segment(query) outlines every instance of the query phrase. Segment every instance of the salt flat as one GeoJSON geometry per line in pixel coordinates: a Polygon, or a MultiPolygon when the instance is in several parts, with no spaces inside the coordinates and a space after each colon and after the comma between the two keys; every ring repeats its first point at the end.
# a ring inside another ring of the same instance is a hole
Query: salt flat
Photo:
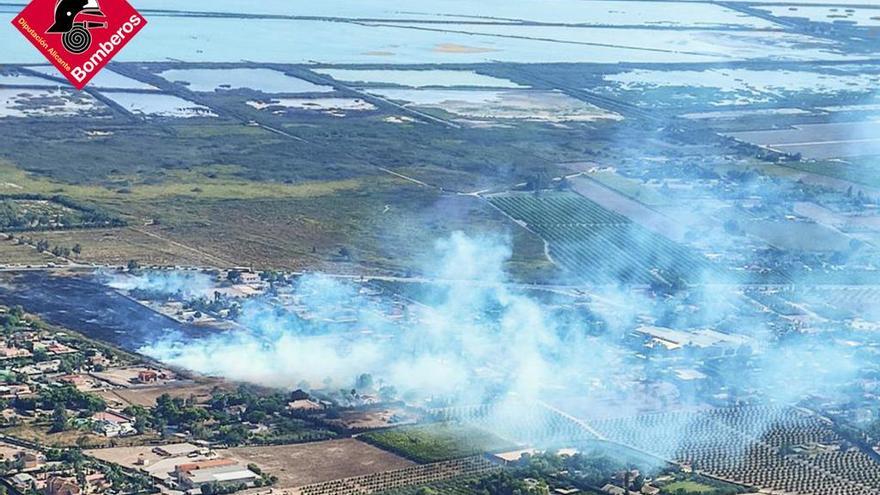
{"type": "Polygon", "coordinates": [[[211,92],[221,90],[248,88],[267,93],[317,93],[332,92],[333,88],[329,86],[319,85],[270,69],[259,69],[240,68],[236,69],[175,69],[163,71],[158,75],[172,82],[180,82],[186,85],[190,90],[200,92],[211,92]]]}

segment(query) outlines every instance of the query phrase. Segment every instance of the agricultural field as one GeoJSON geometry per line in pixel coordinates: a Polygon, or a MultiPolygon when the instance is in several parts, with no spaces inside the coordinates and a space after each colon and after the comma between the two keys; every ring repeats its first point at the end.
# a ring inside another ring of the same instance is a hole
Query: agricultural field
{"type": "Polygon", "coordinates": [[[128,227],[111,229],[87,229],[47,232],[43,232],[35,237],[45,240],[51,245],[70,247],[80,244],[81,252],[75,256],[75,261],[88,264],[93,263],[97,264],[124,265],[131,260],[137,260],[142,266],[169,266],[182,265],[207,266],[217,262],[212,257],[196,249],[185,246],[154,232],[149,227],[128,227]]]}
{"type": "Polygon", "coordinates": [[[845,318],[850,319],[852,327],[857,329],[865,316],[875,314],[875,309],[880,303],[880,289],[873,285],[857,285],[835,286],[805,286],[790,292],[781,292],[777,294],[779,298],[798,303],[821,316],[829,318],[845,318]]]}
{"type": "Polygon", "coordinates": [[[781,152],[800,155],[807,159],[818,160],[827,160],[837,158],[872,156],[880,155],[880,141],[875,137],[880,126],[876,121],[794,125],[790,128],[737,132],[729,133],[732,137],[781,152]]]}
{"type": "Polygon", "coordinates": [[[832,178],[880,189],[880,170],[878,170],[876,157],[852,157],[845,160],[812,160],[787,163],[786,166],[794,169],[825,176],[832,178]]]}
{"type": "Polygon", "coordinates": [[[420,463],[428,463],[480,455],[487,452],[510,450],[516,446],[484,430],[472,426],[454,423],[437,423],[417,426],[407,426],[380,431],[370,432],[360,436],[362,440],[420,463]]]}
{"type": "Polygon", "coordinates": [[[610,439],[692,467],[699,472],[747,486],[757,486],[790,493],[818,493],[861,494],[875,493],[880,487],[880,475],[871,456],[841,437],[834,429],[828,420],[805,411],[781,406],[748,406],[715,409],[699,412],[669,412],[594,421],[590,423],[610,439]]]}
{"type": "Polygon", "coordinates": [[[659,282],[677,283],[681,280],[695,280],[712,267],[707,260],[671,240],[647,230],[619,214],[612,212],[577,194],[564,192],[546,192],[541,194],[515,193],[489,196],[490,203],[549,242],[550,257],[574,278],[600,284],[621,281],[647,284],[659,282]]]}
{"type": "Polygon", "coordinates": [[[664,493],[677,494],[680,490],[690,494],[706,494],[715,491],[713,487],[708,485],[688,480],[686,481],[677,481],[663,486],[664,493]]]}
{"type": "Polygon", "coordinates": [[[848,236],[835,229],[811,222],[771,221],[751,221],[742,223],[743,230],[749,234],[764,240],[767,244],[783,250],[808,250],[826,252],[833,252],[837,251],[844,252],[848,250],[852,239],[848,236]]]}
{"type": "Polygon", "coordinates": [[[29,245],[18,244],[17,240],[9,240],[3,237],[0,241],[0,265],[15,266],[25,266],[30,265],[35,266],[40,265],[44,265],[57,261],[50,253],[41,253],[29,245]]]}
{"type": "Polygon", "coordinates": [[[199,402],[203,402],[209,400],[213,391],[219,388],[228,387],[228,383],[215,379],[201,379],[194,381],[187,380],[159,386],[144,387],[116,388],[101,391],[96,393],[109,404],[122,408],[132,405],[151,407],[155,405],[158,397],[165,394],[175,398],[194,399],[199,402]]]}
{"type": "Polygon", "coordinates": [[[421,495],[425,494],[448,495],[473,495],[473,490],[472,485],[481,478],[477,477],[462,477],[449,480],[422,485],[394,489],[381,492],[381,495],[421,495]]]}
{"type": "Polygon", "coordinates": [[[487,406],[475,407],[451,408],[440,411],[435,416],[438,420],[460,422],[476,428],[482,428],[518,445],[553,445],[589,442],[597,439],[597,434],[582,423],[560,414],[554,410],[529,404],[523,404],[518,407],[495,407],[487,406]]]}
{"type": "Polygon", "coordinates": [[[867,169],[870,165],[870,160],[864,160],[865,166],[861,167],[850,168],[849,160],[784,162],[779,164],[751,160],[736,168],[726,164],[718,164],[711,167],[715,172],[721,175],[727,174],[732,170],[753,168],[770,177],[795,182],[799,182],[816,187],[825,188],[846,194],[856,195],[860,192],[866,195],[875,195],[880,189],[865,183],[875,184],[872,173],[868,173],[864,176],[859,178],[854,176],[860,168],[867,169]]]}
{"type": "Polygon", "coordinates": [[[586,176],[602,185],[634,200],[651,207],[668,205],[674,202],[672,198],[660,192],[656,188],[642,184],[640,181],[622,176],[614,171],[602,170],[588,172],[586,176]]]}
{"type": "Polygon", "coordinates": [[[292,488],[344,478],[367,475],[380,472],[405,468],[415,465],[413,462],[354,439],[339,439],[312,443],[263,447],[240,447],[229,449],[229,455],[245,463],[254,463],[278,477],[277,488],[292,488]]]}

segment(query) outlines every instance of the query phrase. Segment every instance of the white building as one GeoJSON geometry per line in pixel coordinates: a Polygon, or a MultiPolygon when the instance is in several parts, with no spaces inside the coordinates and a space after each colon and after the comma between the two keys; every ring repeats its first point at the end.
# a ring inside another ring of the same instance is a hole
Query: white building
{"type": "Polygon", "coordinates": [[[126,436],[133,435],[137,433],[132,419],[116,413],[106,411],[97,413],[92,417],[94,431],[105,436],[110,437],[126,436]]]}

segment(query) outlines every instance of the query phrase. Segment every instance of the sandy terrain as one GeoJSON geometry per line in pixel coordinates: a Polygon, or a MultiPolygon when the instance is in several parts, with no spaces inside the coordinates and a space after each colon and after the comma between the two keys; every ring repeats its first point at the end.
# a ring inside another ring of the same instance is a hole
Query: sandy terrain
{"type": "Polygon", "coordinates": [[[240,459],[243,463],[255,463],[266,471],[278,477],[277,489],[291,488],[321,482],[409,467],[416,464],[412,462],[354,439],[342,439],[303,444],[259,447],[243,447],[230,449],[224,455],[240,459]]]}

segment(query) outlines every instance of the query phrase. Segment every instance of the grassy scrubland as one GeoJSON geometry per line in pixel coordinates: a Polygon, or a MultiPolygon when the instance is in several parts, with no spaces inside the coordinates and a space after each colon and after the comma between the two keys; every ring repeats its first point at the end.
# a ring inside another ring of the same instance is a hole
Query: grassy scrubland
{"type": "Polygon", "coordinates": [[[160,182],[128,179],[124,191],[94,184],[71,184],[23,171],[8,162],[1,162],[0,174],[20,192],[63,194],[104,208],[128,220],[130,228],[66,231],[37,234],[36,238],[48,240],[52,245],[82,245],[81,261],[118,264],[134,258],[145,264],[251,265],[269,269],[326,269],[336,271],[355,271],[356,267],[381,272],[404,273],[429,263],[436,240],[459,230],[476,235],[486,234],[509,239],[515,254],[508,269],[526,279],[538,279],[553,273],[553,265],[545,258],[541,239],[507,221],[503,216],[476,197],[450,195],[385,174],[287,184],[239,178],[241,167],[230,165],[203,166],[185,170],[157,170],[156,177],[160,182]],[[344,248],[348,256],[339,255],[344,248]]]}
{"type": "MultiPolygon", "coordinates": [[[[324,117],[318,124],[295,118],[274,124],[302,140],[287,138],[260,128],[222,121],[147,123],[136,125],[95,125],[93,129],[113,133],[107,136],[96,137],[67,125],[42,125],[35,123],[14,126],[0,121],[0,131],[7,142],[0,155],[23,169],[61,184],[73,184],[115,191],[139,184],[161,184],[174,177],[172,172],[198,170],[219,165],[234,165],[234,178],[261,182],[290,184],[311,181],[334,181],[378,173],[376,167],[395,168],[411,167],[470,174],[475,184],[487,179],[501,184],[516,183],[559,162],[580,158],[586,146],[583,129],[560,130],[529,124],[511,128],[483,129],[450,129],[428,124],[396,124],[375,120],[324,117]]],[[[435,185],[444,186],[441,176],[435,185]]]]}
{"type": "Polygon", "coordinates": [[[51,423],[27,423],[3,429],[5,435],[27,441],[58,448],[72,447],[89,448],[116,446],[141,445],[159,441],[159,436],[155,434],[138,435],[134,437],[120,438],[110,438],[82,429],[77,429],[59,432],[53,432],[51,423]]]}
{"type": "Polygon", "coordinates": [[[117,117],[105,120],[0,122],[5,144],[0,152],[0,194],[62,195],[105,210],[128,222],[129,229],[46,233],[51,245],[82,245],[81,261],[116,264],[132,258],[146,264],[250,265],[268,269],[319,269],[348,272],[416,273],[431,260],[436,241],[456,231],[507,238],[514,252],[508,268],[515,278],[531,282],[553,278],[557,272],[545,254],[543,240],[513,223],[477,197],[455,194],[495,188],[505,189],[538,176],[553,177],[565,172],[555,164],[576,159],[615,130],[597,125],[557,127],[528,123],[492,128],[450,128],[437,124],[383,122],[394,111],[386,108],[366,116],[340,118],[309,115],[274,115],[249,108],[238,94],[207,95],[211,102],[242,118],[254,117],[297,138],[291,138],[229,119],[155,119],[145,122],[117,117]],[[392,176],[386,169],[415,180],[392,176]]]}
{"type": "Polygon", "coordinates": [[[202,254],[198,249],[191,249],[159,236],[154,235],[147,227],[132,227],[109,229],[86,229],[56,232],[35,233],[30,236],[36,239],[45,239],[50,245],[70,247],[79,244],[82,252],[74,257],[76,262],[87,263],[123,265],[133,259],[145,266],[154,265],[167,266],[182,265],[209,266],[214,264],[211,258],[202,254]]]}
{"type": "Polygon", "coordinates": [[[290,138],[227,118],[205,119],[154,119],[146,122],[120,117],[104,120],[0,122],[0,130],[7,143],[0,152],[0,193],[58,194],[101,207],[127,221],[130,228],[53,232],[43,235],[52,245],[82,245],[81,261],[116,264],[132,258],[146,264],[250,265],[268,269],[318,269],[346,272],[416,273],[431,262],[436,241],[457,231],[506,239],[514,252],[507,268],[518,280],[535,281],[555,278],[556,268],[546,257],[542,239],[514,224],[477,197],[455,194],[511,186],[535,177],[560,175],[557,163],[580,158],[591,145],[584,133],[604,135],[609,131],[590,126],[554,127],[529,123],[486,129],[452,128],[433,123],[388,123],[384,117],[401,113],[392,108],[339,118],[305,112],[281,115],[256,110],[243,103],[250,97],[240,91],[202,95],[211,104],[244,121],[252,118],[296,137],[290,138]],[[383,169],[423,182],[425,186],[391,175],[383,169]]]}

